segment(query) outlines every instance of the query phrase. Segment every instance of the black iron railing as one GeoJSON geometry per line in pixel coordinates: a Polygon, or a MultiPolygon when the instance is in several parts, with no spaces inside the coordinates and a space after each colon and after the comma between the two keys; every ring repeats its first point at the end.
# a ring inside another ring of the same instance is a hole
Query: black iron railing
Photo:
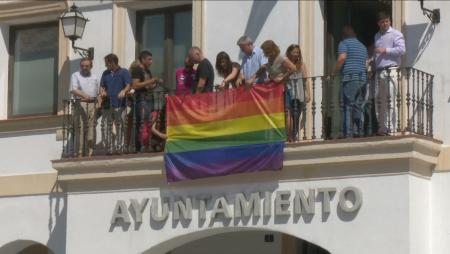
{"type": "MultiPolygon", "coordinates": [[[[380,135],[400,135],[415,134],[433,137],[433,75],[410,67],[392,67],[373,73],[363,73],[345,76],[321,76],[301,78],[294,75],[291,80],[286,82],[285,104],[286,120],[287,142],[366,137],[380,135]]],[[[160,152],[164,150],[165,132],[165,92],[154,92],[141,95],[132,94],[117,103],[111,103],[111,98],[86,100],[72,99],[64,101],[63,158],[111,154],[118,154],[142,152],[160,152]]]]}
{"type": "Polygon", "coordinates": [[[164,136],[165,117],[164,113],[166,92],[154,92],[143,95],[139,95],[131,94],[120,100],[113,102],[112,98],[107,97],[99,99],[93,98],[88,101],[77,99],[64,100],[63,141],[63,152],[62,156],[66,158],[90,156],[95,155],[119,154],[141,152],[161,152],[164,147],[164,136]]]}

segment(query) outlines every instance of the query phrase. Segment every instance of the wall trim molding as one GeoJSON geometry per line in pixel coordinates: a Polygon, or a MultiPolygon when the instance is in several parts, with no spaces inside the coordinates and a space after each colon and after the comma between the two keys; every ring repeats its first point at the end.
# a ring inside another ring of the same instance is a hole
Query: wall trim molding
{"type": "Polygon", "coordinates": [[[33,1],[13,1],[0,3],[0,22],[4,21],[8,21],[12,19],[43,15],[54,14],[59,14],[68,8],[69,4],[67,0],[61,1],[43,1],[35,0],[33,1]]]}
{"type": "Polygon", "coordinates": [[[203,29],[204,31],[204,1],[202,0],[194,0],[196,1],[192,1],[192,44],[193,46],[197,46],[203,50],[205,50],[204,47],[205,43],[204,42],[203,29]]]}
{"type": "Polygon", "coordinates": [[[57,185],[57,171],[47,171],[49,172],[31,173],[30,174],[12,175],[0,176],[0,197],[9,196],[35,195],[42,194],[48,194],[54,192],[60,192],[61,190],[57,185]]]}
{"type": "MultiPolygon", "coordinates": [[[[190,186],[207,185],[223,183],[232,184],[260,181],[281,181],[321,179],[333,179],[353,177],[379,176],[397,174],[410,174],[426,178],[430,178],[437,163],[442,144],[415,136],[407,136],[400,138],[395,137],[383,139],[377,139],[348,142],[344,141],[332,143],[325,142],[305,143],[285,146],[284,168],[280,171],[265,172],[242,174],[196,180],[169,184],[171,185],[190,186]]],[[[83,181],[87,183],[91,181],[104,183],[110,181],[123,186],[124,179],[129,179],[131,183],[135,179],[147,179],[145,187],[167,187],[164,170],[163,154],[136,154],[112,157],[108,156],[96,157],[85,159],[55,160],[52,167],[58,171],[58,182],[63,185],[75,183],[79,186],[83,181]]],[[[112,189],[116,184],[111,184],[112,189]]]]}

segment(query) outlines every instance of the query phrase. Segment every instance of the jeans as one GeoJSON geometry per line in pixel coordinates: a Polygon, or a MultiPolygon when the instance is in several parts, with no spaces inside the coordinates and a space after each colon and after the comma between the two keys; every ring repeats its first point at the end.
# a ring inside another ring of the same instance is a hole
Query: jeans
{"type": "Polygon", "coordinates": [[[102,110],[102,142],[108,153],[113,153],[117,152],[121,153],[124,152],[125,123],[126,111],[126,107],[112,108],[102,110]]]}
{"type": "Polygon", "coordinates": [[[343,133],[344,137],[352,137],[355,135],[362,136],[364,133],[363,129],[364,121],[363,108],[366,84],[364,81],[356,80],[352,80],[348,81],[343,81],[342,83],[343,89],[342,87],[343,113],[343,133]]]}
{"type": "Polygon", "coordinates": [[[151,124],[151,113],[153,106],[153,100],[148,98],[146,99],[148,100],[142,99],[137,100],[135,105],[136,119],[136,132],[137,134],[135,138],[136,150],[143,152],[145,149],[145,147],[148,147],[149,143],[151,124]]]}

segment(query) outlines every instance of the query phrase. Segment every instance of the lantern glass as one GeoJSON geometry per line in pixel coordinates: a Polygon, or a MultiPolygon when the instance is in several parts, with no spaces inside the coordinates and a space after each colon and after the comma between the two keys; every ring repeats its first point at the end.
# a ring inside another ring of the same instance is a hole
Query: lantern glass
{"type": "Polygon", "coordinates": [[[84,31],[85,26],[88,19],[87,19],[79,12],[77,7],[76,6],[72,6],[70,10],[70,11],[65,12],[60,18],[62,23],[64,34],[67,37],[72,40],[79,39],[77,38],[82,38],[84,31]]]}
{"type": "Polygon", "coordinates": [[[73,17],[65,17],[61,19],[62,21],[62,22],[64,33],[65,36],[70,38],[71,37],[75,37],[75,16],[71,16],[73,17]]]}
{"type": "Polygon", "coordinates": [[[77,38],[82,38],[86,23],[86,20],[82,18],[78,17],[76,21],[75,30],[75,36],[79,37],[77,38]]]}

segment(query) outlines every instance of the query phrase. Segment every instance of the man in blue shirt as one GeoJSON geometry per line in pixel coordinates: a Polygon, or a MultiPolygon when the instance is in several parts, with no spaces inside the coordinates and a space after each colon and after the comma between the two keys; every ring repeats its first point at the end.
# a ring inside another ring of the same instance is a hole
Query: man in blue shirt
{"type": "Polygon", "coordinates": [[[104,103],[103,109],[102,130],[103,141],[105,146],[109,153],[118,152],[123,152],[123,144],[125,129],[124,131],[126,108],[126,95],[130,89],[131,85],[131,78],[127,69],[121,68],[118,64],[118,57],[114,54],[110,54],[104,57],[106,69],[103,73],[100,81],[101,93],[104,103]],[[109,137],[112,137],[111,143],[109,137]]]}
{"type": "Polygon", "coordinates": [[[363,136],[363,130],[364,122],[362,106],[364,101],[365,93],[365,84],[367,83],[366,64],[368,56],[367,49],[361,42],[357,40],[355,32],[351,26],[345,26],[342,31],[343,39],[339,44],[338,49],[338,58],[334,74],[340,71],[342,86],[342,97],[344,105],[344,112],[343,131],[344,137],[363,136]]]}
{"type": "MultiPolygon", "coordinates": [[[[259,47],[255,47],[251,38],[245,35],[240,37],[237,43],[244,55],[241,66],[241,72],[245,79],[246,85],[253,85],[248,83],[260,68],[268,63],[268,59],[264,56],[263,52],[259,47]]],[[[255,81],[255,83],[264,83],[267,76],[265,72],[264,74],[258,77],[255,81]]]]}

